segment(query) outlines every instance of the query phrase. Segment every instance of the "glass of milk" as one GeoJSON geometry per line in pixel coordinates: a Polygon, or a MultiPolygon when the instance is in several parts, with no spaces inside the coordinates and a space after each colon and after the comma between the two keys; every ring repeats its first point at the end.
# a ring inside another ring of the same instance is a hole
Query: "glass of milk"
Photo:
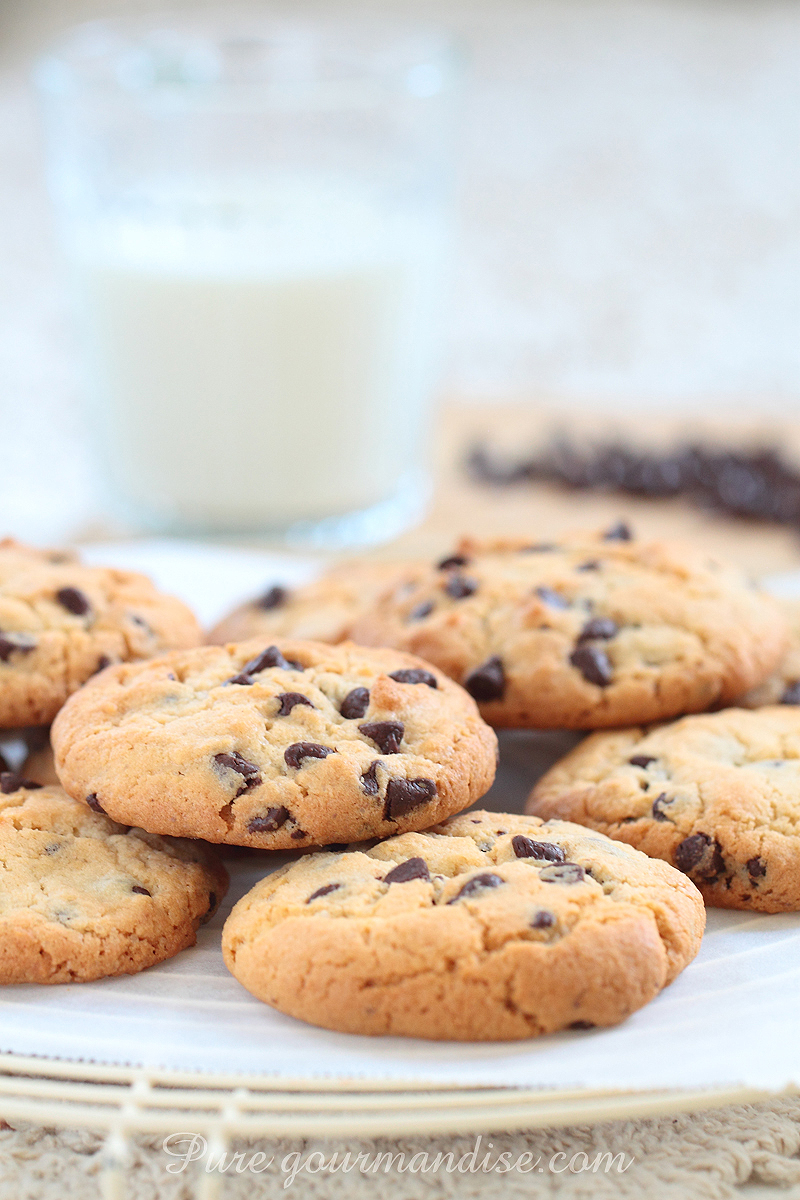
{"type": "Polygon", "coordinates": [[[78,29],[37,68],[37,81],[45,102],[51,189],[55,197],[72,280],[83,352],[90,424],[113,506],[134,526],[172,533],[268,535],[307,545],[354,545],[388,538],[422,515],[428,490],[429,428],[439,366],[451,175],[453,54],[445,39],[432,32],[369,22],[229,23],[215,26],[94,24],[78,29]]]}

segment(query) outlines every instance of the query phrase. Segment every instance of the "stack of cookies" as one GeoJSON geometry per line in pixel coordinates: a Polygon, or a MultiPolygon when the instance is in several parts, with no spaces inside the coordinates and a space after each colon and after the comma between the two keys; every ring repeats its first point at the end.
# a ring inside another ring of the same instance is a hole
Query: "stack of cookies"
{"type": "MultiPolygon", "coordinates": [[[[565,1028],[614,1025],[658,994],[696,955],[708,903],[775,911],[799,906],[790,883],[800,850],[793,822],[800,808],[800,708],[792,708],[788,624],[783,611],[734,569],[691,549],[636,540],[625,524],[602,532],[521,543],[464,543],[440,563],[344,567],[294,593],[279,585],[230,615],[201,647],[190,613],[164,632],[155,598],[146,618],[153,640],[104,647],[80,677],[69,674],[52,705],[15,723],[50,720],[57,787],[8,789],[14,831],[36,829],[35,876],[59,892],[43,918],[30,895],[9,880],[15,922],[40,940],[52,979],[97,977],[61,966],[60,928],[94,946],[116,928],[129,956],[106,949],[106,974],[147,965],[128,943],[148,933],[160,959],[181,948],[125,909],[131,898],[177,912],[165,865],[143,868],[160,854],[186,874],[184,931],[212,910],[223,890],[222,870],[207,843],[282,852],[288,858],[236,904],[222,932],[225,961],[236,978],[258,998],[293,1017],[347,1032],[477,1040],[524,1038],[565,1028]],[[475,810],[493,782],[498,743],[492,727],[596,730],[537,784],[526,815],[475,810]],[[25,810],[42,801],[74,813],[69,875],[55,870],[55,819],[25,810]],[[113,858],[95,857],[81,840],[94,836],[113,858]],[[195,900],[201,872],[208,885],[206,913],[195,900]],[[779,706],[732,709],[779,695],[779,706]],[[117,906],[102,927],[106,891],[117,906]]],[[[80,636],[91,639],[114,623],[79,576],[70,585],[88,598],[80,636]]],[[[21,680],[38,650],[8,653],[9,687],[34,694],[33,680],[21,680]]],[[[55,778],[41,751],[23,770],[38,783],[55,778]]],[[[2,613],[0,627],[11,642],[29,631],[2,613]]],[[[55,585],[44,572],[49,626],[55,585]]]]}

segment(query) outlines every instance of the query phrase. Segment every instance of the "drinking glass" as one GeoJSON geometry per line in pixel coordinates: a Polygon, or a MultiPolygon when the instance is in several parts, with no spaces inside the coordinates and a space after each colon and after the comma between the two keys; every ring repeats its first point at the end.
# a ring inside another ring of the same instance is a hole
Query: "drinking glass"
{"type": "Polygon", "coordinates": [[[89,425],[110,502],[133,525],[168,533],[265,535],[299,543],[335,546],[380,541],[419,518],[428,495],[430,425],[440,363],[449,233],[455,55],[446,38],[433,31],[362,20],[269,23],[222,18],[199,25],[172,20],[155,25],[98,23],[79,28],[39,64],[35,77],[44,102],[50,180],[72,285],[83,359],[89,425]]]}

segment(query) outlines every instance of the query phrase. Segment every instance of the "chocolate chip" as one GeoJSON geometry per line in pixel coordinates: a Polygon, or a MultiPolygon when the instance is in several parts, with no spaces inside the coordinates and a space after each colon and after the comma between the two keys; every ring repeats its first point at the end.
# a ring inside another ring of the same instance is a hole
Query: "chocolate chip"
{"type": "Polygon", "coordinates": [[[544,882],[562,884],[576,884],[584,880],[586,873],[583,867],[571,862],[564,862],[543,868],[539,873],[539,878],[544,882]]]}
{"type": "Polygon", "coordinates": [[[657,761],[654,756],[642,755],[635,755],[628,759],[629,764],[643,768],[646,768],[651,763],[657,761]]]}
{"type": "Polygon", "coordinates": [[[286,659],[275,645],[267,648],[257,656],[245,664],[238,674],[226,681],[229,684],[251,685],[254,681],[254,676],[264,670],[272,667],[276,667],[287,670],[304,670],[301,664],[286,659]]]}
{"type": "Polygon", "coordinates": [[[309,835],[301,829],[297,829],[290,834],[290,839],[298,841],[307,837],[309,835]]]}
{"type": "Polygon", "coordinates": [[[539,860],[545,860],[556,863],[562,863],[566,861],[566,855],[562,848],[552,843],[536,841],[522,835],[515,835],[512,839],[512,847],[517,858],[531,858],[539,860]]]}
{"type": "Polygon", "coordinates": [[[764,860],[759,857],[754,857],[747,861],[746,865],[748,873],[753,881],[766,875],[767,870],[767,866],[764,860]]]}
{"type": "Polygon", "coordinates": [[[343,699],[340,710],[342,716],[346,719],[358,719],[364,716],[368,708],[370,700],[370,691],[364,687],[358,687],[351,690],[343,699]]]}
{"type": "Polygon", "coordinates": [[[412,779],[391,779],[386,786],[384,820],[395,820],[416,808],[429,802],[438,793],[434,780],[424,778],[412,779]]]}
{"type": "Polygon", "coordinates": [[[506,680],[502,662],[498,656],[493,656],[470,673],[466,678],[463,685],[470,695],[478,702],[487,702],[501,699],[504,695],[506,680]]]}
{"type": "Polygon", "coordinates": [[[248,831],[252,833],[272,832],[284,825],[291,815],[287,808],[281,806],[268,809],[264,815],[251,818],[247,824],[248,831]]]}
{"type": "Polygon", "coordinates": [[[7,771],[0,772],[0,791],[4,794],[10,794],[22,788],[29,790],[33,790],[40,789],[43,785],[37,782],[26,779],[22,776],[21,772],[7,771]]]}
{"type": "Polygon", "coordinates": [[[335,749],[311,742],[298,742],[290,745],[284,753],[284,760],[289,767],[296,769],[301,767],[304,759],[308,758],[323,759],[332,754],[336,753],[335,749]]]}
{"type": "Polygon", "coordinates": [[[475,593],[478,589],[478,582],[472,578],[459,574],[453,574],[448,580],[444,588],[445,592],[452,598],[458,600],[466,598],[475,593]]]}
{"type": "MultiPolygon", "coordinates": [[[[94,674],[96,674],[103,670],[107,667],[111,665],[111,660],[107,655],[102,655],[98,660],[94,674]]],[[[173,680],[174,676],[172,676],[173,680]]]]}
{"type": "Polygon", "coordinates": [[[99,801],[96,793],[93,793],[86,796],[86,804],[95,812],[105,815],[106,811],[102,806],[99,801]]]}
{"type": "Polygon", "coordinates": [[[570,608],[570,601],[559,593],[551,588],[543,586],[539,586],[534,590],[540,599],[550,607],[564,610],[570,608]]]}
{"type": "Polygon", "coordinates": [[[800,681],[796,681],[788,685],[781,696],[780,703],[786,705],[800,705],[800,681]]]}
{"type": "Polygon", "coordinates": [[[7,662],[11,654],[16,652],[23,653],[30,653],[37,645],[36,639],[30,635],[22,633],[1,633],[0,638],[0,660],[7,662]]]}
{"type": "Polygon", "coordinates": [[[584,1020],[579,1020],[570,1024],[568,1028],[573,1030],[582,1031],[588,1030],[596,1028],[595,1024],[592,1022],[584,1020]]]}
{"type": "Polygon", "coordinates": [[[316,708],[304,694],[293,692],[279,694],[276,698],[281,703],[276,716],[289,716],[295,706],[300,705],[316,708]]]}
{"type": "Polygon", "coordinates": [[[603,649],[590,644],[579,644],[570,656],[570,663],[579,670],[587,681],[601,687],[606,687],[612,682],[613,670],[607,655],[603,649]]]}
{"type": "Polygon", "coordinates": [[[657,821],[666,821],[670,819],[666,808],[673,803],[673,799],[668,799],[667,793],[661,793],[652,804],[652,816],[657,821]]]}
{"type": "Polygon", "coordinates": [[[436,689],[438,686],[435,676],[430,672],[421,668],[409,668],[399,670],[390,674],[389,678],[401,683],[410,684],[424,684],[431,688],[436,689]]]}
{"type": "Polygon", "coordinates": [[[147,889],[138,885],[133,885],[131,889],[133,893],[144,895],[149,897],[153,894],[147,889]]]}
{"type": "Polygon", "coordinates": [[[575,568],[576,570],[582,572],[595,571],[599,571],[601,567],[600,561],[596,560],[588,560],[575,568]]]}
{"type": "Polygon", "coordinates": [[[618,633],[619,629],[618,625],[612,620],[608,618],[596,617],[586,622],[581,631],[578,638],[578,643],[593,639],[611,639],[618,633]]]}
{"type": "Polygon", "coordinates": [[[555,917],[549,912],[541,910],[535,913],[529,924],[531,928],[538,929],[542,929],[551,928],[555,923],[555,917]]]}
{"type": "Polygon", "coordinates": [[[237,792],[235,798],[256,787],[262,783],[262,778],[259,767],[245,759],[237,752],[219,753],[214,756],[214,760],[219,766],[230,770],[243,777],[244,782],[237,792]]]}
{"type": "Polygon", "coordinates": [[[696,876],[703,882],[714,883],[724,871],[724,862],[720,844],[703,832],[689,836],[678,845],[675,852],[675,863],[678,869],[687,874],[696,876]]]}
{"type": "Polygon", "coordinates": [[[306,904],[309,904],[315,900],[331,893],[336,890],[340,889],[343,886],[337,882],[324,885],[319,888],[306,899],[306,904]]]}
{"type": "Polygon", "coordinates": [[[602,536],[604,541],[630,541],[633,537],[632,531],[626,522],[620,521],[605,531],[602,536]]]}
{"type": "Polygon", "coordinates": [[[395,754],[400,752],[400,746],[404,733],[404,726],[401,722],[386,721],[361,724],[358,728],[363,735],[377,744],[382,754],[395,754]]]}
{"type": "Polygon", "coordinates": [[[288,590],[281,586],[277,585],[271,587],[259,598],[254,602],[254,606],[263,610],[271,610],[283,606],[289,598],[289,594],[288,590]]]}
{"type": "Polygon", "coordinates": [[[90,602],[84,593],[75,587],[66,587],[59,590],[56,595],[56,599],[66,610],[75,615],[80,616],[84,615],[91,610],[91,606],[90,602]]]}
{"type": "Polygon", "coordinates": [[[384,882],[388,884],[399,883],[420,879],[426,881],[430,880],[430,873],[425,860],[420,857],[413,857],[394,867],[384,878],[384,882]]]}
{"type": "Polygon", "coordinates": [[[439,570],[448,570],[465,566],[469,564],[469,559],[462,555],[452,555],[441,560],[437,565],[439,570]]]}
{"type": "Polygon", "coordinates": [[[423,601],[414,607],[409,614],[409,620],[421,620],[430,615],[434,608],[434,601],[423,601]]]}
{"type": "Polygon", "coordinates": [[[506,882],[499,876],[492,873],[487,873],[475,876],[466,882],[454,898],[447,902],[452,904],[463,898],[479,893],[483,890],[500,886],[506,882]]]}
{"type": "Polygon", "coordinates": [[[361,776],[361,784],[364,791],[370,795],[377,795],[379,791],[379,782],[377,778],[377,767],[383,765],[379,760],[375,760],[361,776]]]}

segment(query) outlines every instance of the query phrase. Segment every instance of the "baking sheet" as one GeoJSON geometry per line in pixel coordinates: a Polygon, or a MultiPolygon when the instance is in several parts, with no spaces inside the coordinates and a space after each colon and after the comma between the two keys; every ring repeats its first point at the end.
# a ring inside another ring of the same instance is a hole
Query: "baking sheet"
{"type": "MultiPolygon", "coordinates": [[[[800,913],[767,916],[710,909],[707,932],[698,958],[661,996],[622,1025],[610,1030],[575,1031],[520,1043],[454,1044],[390,1038],[372,1039],[323,1031],[273,1011],[250,997],[225,970],[219,946],[220,928],[232,904],[264,874],[286,860],[282,855],[248,854],[228,860],[233,885],[225,904],[210,925],[201,930],[197,947],[137,976],[55,987],[15,986],[0,989],[0,1051],[175,1069],[272,1074],[287,1077],[343,1076],[436,1083],[639,1089],[688,1088],[741,1084],[770,1090],[800,1084],[800,913]]],[[[290,580],[313,570],[313,563],[234,551],[241,570],[226,578],[220,553],[159,544],[93,548],[92,559],[147,569],[164,585],[179,591],[211,621],[232,601],[278,578],[290,580]]],[[[537,774],[574,740],[573,735],[510,733],[503,735],[503,770],[487,801],[493,809],[518,808],[537,774]]],[[[781,594],[800,594],[800,575],[780,581],[781,594]]]]}

